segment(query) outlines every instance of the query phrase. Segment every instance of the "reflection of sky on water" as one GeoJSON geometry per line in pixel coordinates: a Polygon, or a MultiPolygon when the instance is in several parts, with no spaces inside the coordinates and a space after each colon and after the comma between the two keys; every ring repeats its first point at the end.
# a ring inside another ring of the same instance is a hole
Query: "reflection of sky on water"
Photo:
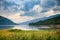
{"type": "Polygon", "coordinates": [[[38,30],[38,28],[26,25],[17,25],[13,27],[13,29],[17,29],[26,30],[38,30]]]}
{"type": "Polygon", "coordinates": [[[35,26],[23,25],[0,25],[0,29],[16,29],[27,30],[35,30],[44,29],[48,29],[52,27],[45,26],[41,26],[37,27],[39,26],[35,26]]]}
{"type": "Polygon", "coordinates": [[[39,30],[35,27],[32,27],[31,25],[31,27],[27,25],[0,25],[0,29],[16,29],[27,30],[39,30]]]}
{"type": "Polygon", "coordinates": [[[13,28],[13,26],[7,25],[0,25],[0,29],[9,29],[13,28]]]}

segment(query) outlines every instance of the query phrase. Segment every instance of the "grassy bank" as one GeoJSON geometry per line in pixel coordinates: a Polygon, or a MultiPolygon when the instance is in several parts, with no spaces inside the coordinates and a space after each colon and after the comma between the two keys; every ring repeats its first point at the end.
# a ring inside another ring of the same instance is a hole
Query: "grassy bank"
{"type": "Polygon", "coordinates": [[[14,29],[16,30],[10,29],[12,30],[0,30],[0,40],[60,40],[60,30],[44,30],[32,31],[25,31],[14,29]]]}

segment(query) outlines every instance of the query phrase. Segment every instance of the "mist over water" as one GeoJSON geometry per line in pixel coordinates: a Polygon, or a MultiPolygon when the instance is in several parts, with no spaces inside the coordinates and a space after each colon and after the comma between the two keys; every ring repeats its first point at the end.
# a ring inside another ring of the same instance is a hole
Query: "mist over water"
{"type": "Polygon", "coordinates": [[[15,29],[27,30],[38,30],[38,28],[33,26],[25,25],[16,25],[12,28],[15,29]]]}
{"type": "Polygon", "coordinates": [[[46,26],[42,26],[44,25],[37,27],[39,26],[35,26],[23,25],[0,25],[0,29],[15,29],[26,30],[39,30],[45,28],[47,29],[51,27],[46,26]]]}

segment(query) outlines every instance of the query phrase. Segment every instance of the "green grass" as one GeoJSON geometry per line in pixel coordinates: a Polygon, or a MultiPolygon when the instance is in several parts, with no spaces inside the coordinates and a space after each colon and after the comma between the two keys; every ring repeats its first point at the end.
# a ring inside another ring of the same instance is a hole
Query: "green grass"
{"type": "Polygon", "coordinates": [[[0,40],[60,40],[60,30],[39,30],[31,31],[33,30],[29,31],[26,31],[14,29],[10,29],[12,30],[0,30],[0,40]]]}

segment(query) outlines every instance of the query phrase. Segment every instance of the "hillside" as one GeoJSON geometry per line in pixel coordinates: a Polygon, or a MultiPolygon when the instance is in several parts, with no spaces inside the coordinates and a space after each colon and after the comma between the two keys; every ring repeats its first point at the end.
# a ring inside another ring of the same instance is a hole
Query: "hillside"
{"type": "Polygon", "coordinates": [[[30,23],[34,22],[34,23],[39,21],[42,20],[46,20],[48,18],[46,17],[42,18],[39,18],[31,20],[24,22],[20,23],[20,25],[28,25],[30,23]]]}
{"type": "Polygon", "coordinates": [[[16,25],[16,23],[12,22],[10,19],[0,16],[0,25],[16,25]]]}
{"type": "Polygon", "coordinates": [[[43,21],[41,19],[40,21],[33,23],[28,24],[30,25],[50,25],[55,24],[53,25],[60,24],[60,14],[56,14],[58,15],[55,15],[48,17],[49,18],[43,21]]]}
{"type": "Polygon", "coordinates": [[[12,26],[9,25],[18,25],[10,20],[10,19],[0,16],[0,30],[3,29],[9,29],[14,27],[12,26]]]}

